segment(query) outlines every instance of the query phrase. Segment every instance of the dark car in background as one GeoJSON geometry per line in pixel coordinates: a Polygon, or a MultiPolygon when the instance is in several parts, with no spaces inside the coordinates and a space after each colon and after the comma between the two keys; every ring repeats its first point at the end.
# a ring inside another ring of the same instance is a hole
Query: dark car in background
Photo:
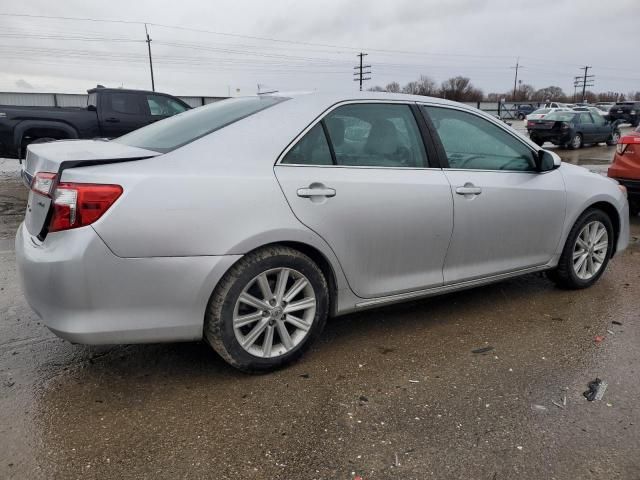
{"type": "Polygon", "coordinates": [[[616,145],[620,137],[620,133],[617,123],[609,121],[600,115],[592,112],[567,111],[552,113],[539,120],[527,120],[527,128],[531,140],[541,146],[547,141],[559,146],[564,146],[574,149],[580,148],[585,144],[596,144],[604,141],[611,146],[616,145]]]}
{"type": "Polygon", "coordinates": [[[24,158],[27,146],[32,143],[41,143],[63,139],[115,138],[154,122],[185,111],[191,108],[188,104],[176,97],[162,93],[138,90],[115,89],[99,87],[89,90],[86,108],[70,107],[4,106],[0,106],[0,157],[17,158],[24,158]]]}
{"type": "Polygon", "coordinates": [[[616,102],[609,111],[609,118],[612,120],[618,120],[630,123],[633,127],[637,127],[640,123],[640,101],[626,101],[624,102],[616,102]]]}
{"type": "Polygon", "coordinates": [[[536,110],[539,107],[532,105],[534,104],[517,104],[516,106],[515,104],[516,112],[516,118],[519,120],[524,120],[526,116],[536,110]]]}

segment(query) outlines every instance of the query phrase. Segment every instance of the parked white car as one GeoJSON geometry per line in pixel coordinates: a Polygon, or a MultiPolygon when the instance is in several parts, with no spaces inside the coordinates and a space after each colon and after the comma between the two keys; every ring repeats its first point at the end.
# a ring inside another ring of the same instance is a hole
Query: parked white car
{"type": "Polygon", "coordinates": [[[565,107],[559,107],[557,108],[543,108],[536,110],[530,114],[525,117],[525,121],[543,119],[547,115],[554,112],[559,111],[570,111],[570,109],[565,107]]]}

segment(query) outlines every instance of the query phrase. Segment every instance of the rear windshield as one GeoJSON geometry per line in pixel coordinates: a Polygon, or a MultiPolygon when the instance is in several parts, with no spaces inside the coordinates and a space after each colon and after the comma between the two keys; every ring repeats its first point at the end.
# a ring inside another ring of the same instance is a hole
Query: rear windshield
{"type": "Polygon", "coordinates": [[[257,96],[255,97],[245,97],[222,100],[199,108],[193,109],[154,123],[113,140],[118,143],[164,153],[171,151],[237,121],[270,107],[288,99],[284,97],[268,96],[257,96]]]}
{"type": "Polygon", "coordinates": [[[561,121],[563,121],[568,122],[573,120],[576,115],[575,113],[567,112],[553,112],[545,117],[544,120],[561,121]]]}

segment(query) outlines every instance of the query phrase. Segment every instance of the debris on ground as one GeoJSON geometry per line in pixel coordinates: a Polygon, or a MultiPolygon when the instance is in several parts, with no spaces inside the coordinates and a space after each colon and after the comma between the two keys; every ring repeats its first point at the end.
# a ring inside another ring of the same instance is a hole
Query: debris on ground
{"type": "Polygon", "coordinates": [[[367,397],[363,395],[361,395],[360,397],[359,395],[359,400],[363,402],[368,402],[368,397],[367,397]]]}
{"type": "Polygon", "coordinates": [[[310,379],[310,375],[307,373],[302,374],[298,375],[302,378],[308,379],[309,377],[310,379]]]}
{"type": "Polygon", "coordinates": [[[604,342],[605,337],[600,335],[596,335],[595,337],[594,335],[594,341],[598,346],[603,340],[604,342]]]}
{"type": "Polygon", "coordinates": [[[562,404],[557,402],[553,400],[552,399],[552,404],[558,407],[559,408],[563,409],[565,408],[562,404]]]}
{"type": "Polygon", "coordinates": [[[493,350],[495,348],[492,346],[487,346],[485,347],[479,348],[472,350],[472,353],[477,354],[485,353],[493,350]]]}
{"type": "Polygon", "coordinates": [[[415,380],[409,379],[409,381],[408,379],[409,383],[419,383],[419,380],[415,380]]]}
{"type": "Polygon", "coordinates": [[[14,386],[15,384],[15,382],[11,380],[7,380],[9,381],[5,381],[4,384],[7,388],[8,386],[9,388],[14,386]]]}
{"type": "Polygon", "coordinates": [[[588,386],[589,390],[583,392],[583,396],[589,401],[600,400],[602,399],[607,387],[607,383],[598,378],[593,381],[589,382],[588,386]]]}
{"type": "Polygon", "coordinates": [[[607,330],[607,333],[611,334],[609,335],[614,335],[615,333],[611,330],[607,330]]]}
{"type": "Polygon", "coordinates": [[[548,408],[542,405],[536,404],[532,404],[531,409],[537,411],[546,411],[547,409],[548,408]]]}
{"type": "Polygon", "coordinates": [[[621,326],[622,324],[623,326],[622,322],[620,322],[615,320],[611,322],[612,324],[621,326]]]}

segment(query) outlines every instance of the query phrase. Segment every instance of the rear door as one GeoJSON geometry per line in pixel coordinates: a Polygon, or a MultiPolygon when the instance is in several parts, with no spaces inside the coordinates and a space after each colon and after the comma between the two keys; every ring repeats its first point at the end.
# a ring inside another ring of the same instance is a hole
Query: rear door
{"type": "Polygon", "coordinates": [[[579,128],[583,135],[583,143],[592,143],[597,141],[598,135],[598,130],[590,113],[588,112],[580,112],[578,116],[579,128]]]}
{"type": "Polygon", "coordinates": [[[565,191],[561,173],[557,169],[539,174],[535,169],[534,150],[507,128],[467,110],[440,106],[424,106],[423,110],[433,124],[448,164],[444,171],[451,184],[454,200],[454,230],[444,266],[444,283],[448,284],[522,270],[542,265],[550,261],[557,248],[564,222],[565,210],[565,191]]]}
{"type": "Polygon", "coordinates": [[[610,137],[612,132],[611,124],[607,122],[605,118],[601,115],[592,111],[591,116],[593,120],[596,137],[594,141],[597,142],[603,142],[607,141],[610,137]]]}
{"type": "Polygon", "coordinates": [[[130,92],[104,92],[99,94],[100,98],[100,104],[99,115],[101,131],[103,136],[109,138],[115,138],[130,132],[150,123],[150,118],[148,114],[146,104],[142,103],[143,98],[142,94],[130,92]]]}
{"type": "Polygon", "coordinates": [[[453,226],[453,203],[449,184],[441,168],[434,163],[436,155],[430,143],[425,146],[418,121],[423,122],[416,109],[407,104],[358,102],[338,106],[307,130],[285,153],[275,168],[276,176],[296,217],[325,240],[334,251],[353,290],[360,297],[368,298],[438,286],[443,284],[442,268],[453,226]]]}

